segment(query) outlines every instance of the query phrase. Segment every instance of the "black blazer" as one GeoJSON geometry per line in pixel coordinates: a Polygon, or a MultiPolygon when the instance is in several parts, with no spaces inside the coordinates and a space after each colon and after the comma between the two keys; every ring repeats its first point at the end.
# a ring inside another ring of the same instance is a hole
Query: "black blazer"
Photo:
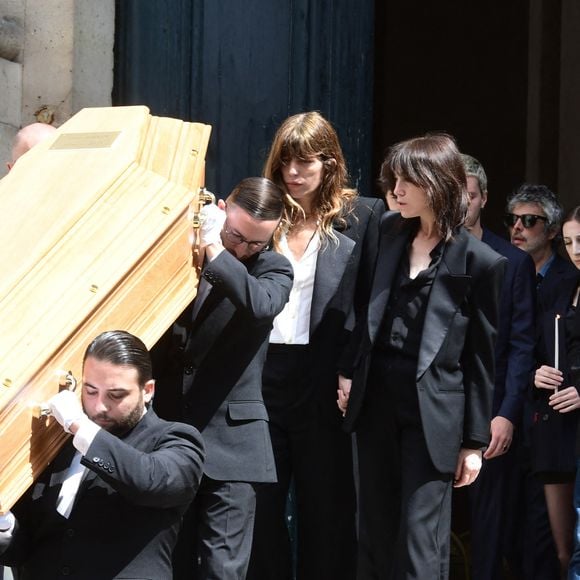
{"type": "MultiPolygon", "coordinates": [[[[484,445],[488,442],[494,379],[494,346],[498,326],[499,296],[505,268],[506,260],[462,228],[447,243],[431,290],[425,315],[424,326],[417,367],[417,386],[419,405],[425,437],[431,458],[436,468],[443,473],[454,473],[460,446],[484,445]]],[[[383,317],[399,262],[413,231],[413,220],[406,220],[396,212],[387,212],[382,221],[379,251],[367,317],[363,330],[353,334],[361,340],[359,353],[355,361],[352,387],[345,422],[346,429],[354,429],[363,403],[372,349],[383,317]]]]}
{"type": "Polygon", "coordinates": [[[498,253],[505,256],[508,260],[500,297],[500,312],[498,333],[496,345],[496,362],[495,385],[492,409],[492,417],[501,416],[509,420],[516,426],[520,423],[524,402],[528,393],[529,378],[535,364],[535,321],[536,299],[536,280],[534,263],[530,255],[488,230],[484,228],[482,240],[498,253]]]}
{"type": "Polygon", "coordinates": [[[377,198],[358,197],[344,227],[336,225],[334,229],[339,243],[330,242],[319,251],[317,258],[310,322],[310,348],[312,364],[308,368],[311,384],[316,393],[321,418],[339,425],[343,420],[336,403],[337,393],[337,367],[339,358],[346,344],[358,313],[363,315],[368,299],[377,255],[380,219],[384,212],[384,202],[377,198]]]}
{"type": "Polygon", "coordinates": [[[204,439],[207,455],[203,473],[211,478],[220,481],[275,482],[276,474],[267,421],[268,417],[261,392],[262,374],[273,319],[283,308],[289,297],[293,276],[291,265],[285,257],[272,251],[261,252],[242,263],[225,250],[204,267],[202,274],[213,286],[193,323],[191,318],[193,302],[154,349],[154,368],[157,384],[154,405],[161,416],[184,421],[199,429],[204,439]]]}
{"type": "Polygon", "coordinates": [[[61,486],[75,451],[70,440],[38,480],[13,508],[17,524],[12,540],[7,546],[0,544],[0,563],[18,568],[18,580],[52,580],[66,575],[83,580],[107,580],[115,578],[160,580],[172,578],[171,557],[183,514],[196,493],[202,475],[203,447],[199,432],[190,426],[161,420],[150,408],[134,429],[121,439],[103,430],[99,431],[82,462],[89,470],[79,489],[69,519],[63,517],[55,510],[61,486]]]}

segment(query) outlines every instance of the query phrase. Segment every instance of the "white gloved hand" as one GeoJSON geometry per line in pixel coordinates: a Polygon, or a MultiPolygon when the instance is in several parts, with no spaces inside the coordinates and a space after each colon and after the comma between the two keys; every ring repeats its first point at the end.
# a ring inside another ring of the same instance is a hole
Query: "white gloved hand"
{"type": "Polygon", "coordinates": [[[214,204],[208,204],[203,207],[200,212],[202,220],[200,231],[200,244],[202,247],[212,244],[212,243],[221,244],[221,233],[226,217],[226,212],[214,204]]]}
{"type": "Polygon", "coordinates": [[[4,514],[0,514],[0,532],[6,532],[11,531],[13,527],[15,522],[15,517],[10,510],[4,514]]]}
{"type": "Polygon", "coordinates": [[[79,400],[76,394],[71,391],[63,390],[51,398],[48,402],[48,406],[51,412],[54,417],[67,433],[71,433],[70,427],[73,423],[82,421],[87,418],[83,411],[79,400]]]}

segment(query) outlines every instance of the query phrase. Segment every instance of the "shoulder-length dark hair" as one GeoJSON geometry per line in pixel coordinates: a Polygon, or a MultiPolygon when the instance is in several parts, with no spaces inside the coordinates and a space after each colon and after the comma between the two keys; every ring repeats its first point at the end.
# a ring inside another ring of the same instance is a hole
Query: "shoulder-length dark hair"
{"type": "Polygon", "coordinates": [[[396,178],[398,176],[414,184],[426,193],[429,205],[433,212],[437,229],[440,235],[447,240],[451,238],[455,229],[463,223],[467,214],[468,200],[466,175],[461,155],[452,136],[444,133],[432,133],[398,143],[391,147],[381,167],[379,184],[385,194],[394,189],[396,178]]]}
{"type": "Polygon", "coordinates": [[[294,158],[305,160],[316,157],[322,161],[324,166],[321,186],[313,208],[320,222],[321,233],[328,239],[334,239],[333,225],[336,221],[344,225],[344,219],[352,210],[353,201],[357,194],[356,190],[350,188],[346,163],[337,134],[330,122],[318,112],[312,111],[294,115],[286,119],[276,132],[263,172],[264,176],[272,180],[286,192],[284,221],[286,226],[292,225],[303,212],[300,207],[288,193],[282,177],[281,169],[284,164],[294,158]]]}

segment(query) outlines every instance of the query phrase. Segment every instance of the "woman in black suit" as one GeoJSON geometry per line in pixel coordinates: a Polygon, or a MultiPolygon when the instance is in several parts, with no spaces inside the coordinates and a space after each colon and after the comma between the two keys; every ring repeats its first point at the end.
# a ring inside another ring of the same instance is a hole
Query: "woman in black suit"
{"type": "Polygon", "coordinates": [[[283,227],[275,240],[275,247],[290,260],[294,269],[294,285],[288,305],[275,320],[263,376],[263,393],[270,420],[270,429],[279,483],[258,488],[253,547],[248,579],[259,580],[267,579],[284,580],[292,578],[291,546],[285,519],[285,510],[290,482],[294,483],[296,506],[296,560],[298,580],[353,580],[355,576],[355,499],[352,465],[351,438],[341,430],[341,417],[336,407],[337,362],[355,318],[355,312],[367,299],[377,245],[379,219],[384,211],[384,203],[378,199],[361,198],[349,187],[346,165],[336,132],[328,121],[315,111],[289,117],[277,131],[263,172],[287,193],[283,227]]]}
{"type": "Polygon", "coordinates": [[[498,299],[506,260],[461,227],[467,209],[466,178],[459,152],[451,136],[435,133],[393,145],[380,171],[385,191],[392,190],[400,213],[387,213],[381,221],[379,251],[366,322],[354,332],[360,347],[352,363],[345,362],[339,385],[339,407],[346,412],[346,427],[356,430],[360,477],[358,580],[441,579],[448,578],[451,499],[451,488],[472,484],[481,466],[481,451],[488,442],[494,373],[494,342],[498,321],[498,299]]]}
{"type": "MultiPolygon", "coordinates": [[[[561,578],[567,578],[569,563],[573,548],[573,533],[575,516],[573,507],[574,484],[576,473],[575,445],[580,403],[578,372],[572,373],[571,366],[572,361],[568,360],[570,337],[574,335],[573,328],[576,324],[578,299],[580,290],[580,271],[564,276],[551,292],[543,293],[538,302],[538,325],[537,360],[540,365],[535,374],[534,422],[532,428],[532,462],[535,472],[543,483],[551,529],[561,569],[561,578]],[[558,329],[558,368],[555,368],[555,332],[556,324],[558,329]]],[[[565,246],[574,265],[580,270],[580,240],[577,239],[580,228],[580,207],[576,207],[564,218],[562,232],[565,246]]]]}

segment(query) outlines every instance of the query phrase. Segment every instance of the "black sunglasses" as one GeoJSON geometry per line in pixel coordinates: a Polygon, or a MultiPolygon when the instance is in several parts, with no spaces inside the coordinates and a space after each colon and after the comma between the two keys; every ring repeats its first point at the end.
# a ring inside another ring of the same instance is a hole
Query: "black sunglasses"
{"type": "Polygon", "coordinates": [[[517,223],[518,219],[521,220],[522,226],[527,229],[534,227],[538,220],[543,220],[541,221],[548,222],[548,218],[544,216],[537,215],[531,214],[525,214],[519,215],[511,213],[506,213],[504,216],[504,224],[508,227],[513,227],[517,223]]]}

